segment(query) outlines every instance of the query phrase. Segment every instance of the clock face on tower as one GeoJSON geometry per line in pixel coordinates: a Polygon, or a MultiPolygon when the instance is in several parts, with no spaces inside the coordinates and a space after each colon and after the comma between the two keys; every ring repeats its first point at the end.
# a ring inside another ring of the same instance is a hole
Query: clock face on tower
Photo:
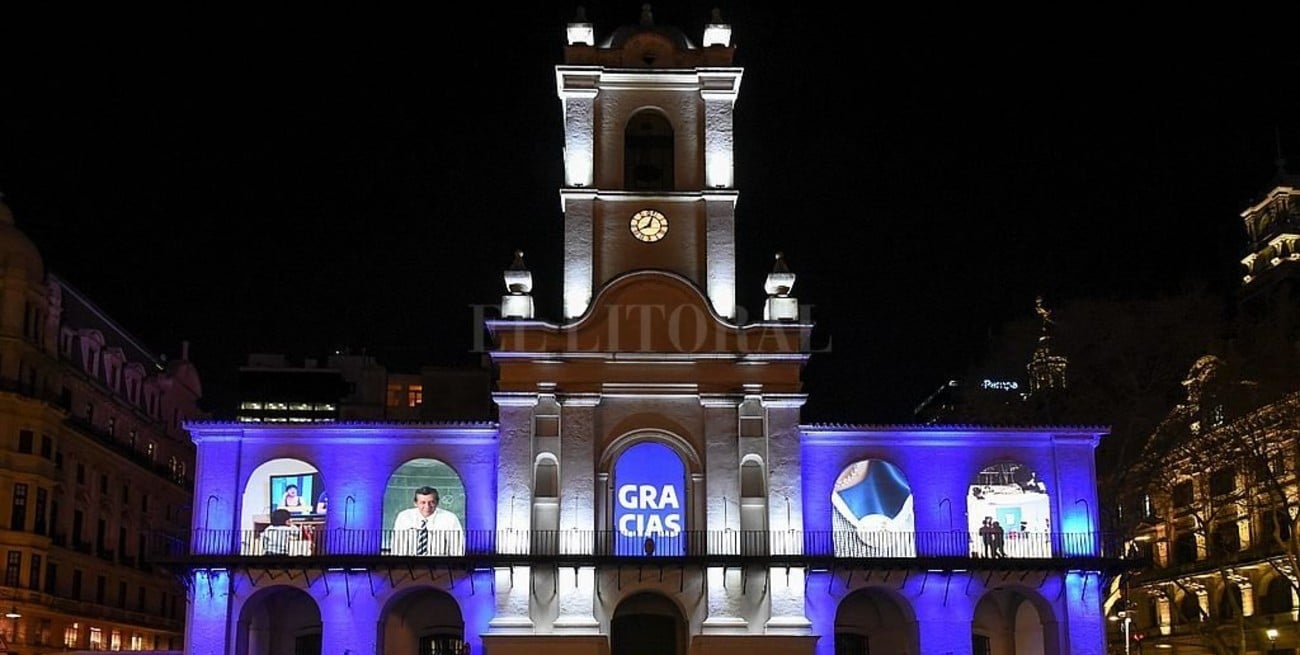
{"type": "Polygon", "coordinates": [[[668,222],[666,217],[661,213],[655,210],[646,209],[638,212],[631,217],[630,228],[634,237],[643,242],[654,242],[664,238],[668,230],[668,222]]]}

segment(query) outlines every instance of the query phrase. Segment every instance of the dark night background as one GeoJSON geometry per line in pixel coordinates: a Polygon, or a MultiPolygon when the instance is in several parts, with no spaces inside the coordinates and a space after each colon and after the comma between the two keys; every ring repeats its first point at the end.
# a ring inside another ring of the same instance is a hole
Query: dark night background
{"type": "MultiPolygon", "coordinates": [[[[150,347],[174,356],[188,339],[212,410],[229,403],[236,369],[250,351],[316,356],[334,349],[364,350],[395,371],[476,361],[473,305],[499,302],[502,271],[516,247],[526,251],[541,316],[558,318],[561,287],[561,124],[553,77],[575,3],[493,10],[465,4],[442,18],[317,12],[305,15],[112,16],[123,25],[3,21],[8,74],[0,84],[0,190],[52,270],[89,296],[150,347]]],[[[1033,314],[1033,300],[1150,297],[1196,284],[1231,290],[1246,241],[1238,214],[1270,187],[1279,143],[1300,169],[1300,56],[1277,37],[1246,48],[1138,29],[1123,35],[1080,24],[1073,32],[941,30],[926,22],[849,21],[824,7],[721,6],[745,71],[736,112],[740,302],[757,315],[773,252],[784,251],[798,278],[794,294],[812,308],[819,348],[807,370],[807,421],[908,422],[913,405],[980,356],[997,325],[1033,314]]],[[[711,3],[659,3],[656,22],[681,26],[698,43],[711,3]]],[[[619,24],[636,22],[640,2],[588,2],[585,7],[600,40],[619,24]]]]}

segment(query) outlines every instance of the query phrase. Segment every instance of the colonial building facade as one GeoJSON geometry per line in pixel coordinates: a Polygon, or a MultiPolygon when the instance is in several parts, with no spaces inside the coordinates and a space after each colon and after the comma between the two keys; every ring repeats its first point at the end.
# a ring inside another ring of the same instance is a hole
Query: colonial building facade
{"type": "Polygon", "coordinates": [[[1176,653],[1295,653],[1300,644],[1298,632],[1300,544],[1296,531],[1300,510],[1300,487],[1297,483],[1297,454],[1300,450],[1300,400],[1295,372],[1300,343],[1296,310],[1300,232],[1300,185],[1280,166],[1274,188],[1241,214],[1249,241],[1238,298],[1242,321],[1231,356],[1206,355],[1194,362],[1185,380],[1186,400],[1172,409],[1153,435],[1129,475],[1131,491],[1123,507],[1123,522],[1132,528],[1132,548],[1151,564],[1113,589],[1107,604],[1115,643],[1159,648],[1176,653]]]}
{"type": "Polygon", "coordinates": [[[761,322],[737,324],[732,114],[743,72],[733,65],[729,27],[715,16],[698,46],[682,32],[655,24],[648,14],[598,41],[582,19],[569,24],[564,63],[555,69],[565,131],[563,319],[554,323],[534,317],[531,276],[521,254],[506,271],[500,319],[489,320],[499,416],[496,422],[455,424],[364,422],[305,425],[198,421],[189,425],[199,452],[193,538],[169,554],[191,583],[186,652],[198,655],[297,653],[410,654],[836,653],[1095,654],[1105,650],[1101,597],[1113,565],[1099,532],[1093,453],[1104,428],[802,425],[802,377],[812,326],[792,293],[795,277],[780,256],[766,282],[768,297],[761,322]]]}
{"type": "Polygon", "coordinates": [[[46,272],[37,248],[16,226],[10,208],[0,202],[0,435],[0,511],[0,550],[6,561],[0,600],[6,617],[0,625],[6,652],[21,655],[71,650],[164,650],[181,648],[186,592],[171,573],[156,567],[147,557],[151,534],[185,535],[190,523],[194,446],[181,425],[199,415],[200,378],[184,355],[169,362],[149,351],[66,281],[46,272]]]}

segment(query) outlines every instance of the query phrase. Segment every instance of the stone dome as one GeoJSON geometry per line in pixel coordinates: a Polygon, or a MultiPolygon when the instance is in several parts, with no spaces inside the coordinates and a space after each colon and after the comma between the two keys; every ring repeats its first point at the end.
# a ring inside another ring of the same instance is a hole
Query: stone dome
{"type": "Polygon", "coordinates": [[[0,199],[0,274],[8,274],[12,271],[20,270],[25,271],[29,280],[38,282],[44,280],[44,271],[43,260],[39,251],[35,245],[15,224],[13,213],[4,202],[0,199]]]}

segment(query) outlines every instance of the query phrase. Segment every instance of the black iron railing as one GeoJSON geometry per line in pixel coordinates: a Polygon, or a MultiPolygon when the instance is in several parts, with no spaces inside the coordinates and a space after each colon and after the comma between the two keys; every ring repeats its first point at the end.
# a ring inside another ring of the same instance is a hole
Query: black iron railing
{"type": "Polygon", "coordinates": [[[197,556],[233,556],[334,557],[338,556],[479,558],[483,559],[593,557],[652,557],[661,558],[738,557],[749,558],[784,557],[844,559],[879,558],[1041,559],[1124,558],[1119,539],[1105,533],[1018,533],[1004,540],[1001,548],[985,547],[979,534],[963,532],[745,531],[684,531],[673,535],[627,536],[615,531],[553,530],[508,530],[428,531],[422,539],[419,531],[328,529],[318,526],[294,526],[290,529],[232,530],[195,529],[188,540],[172,537],[158,537],[150,550],[150,560],[174,560],[197,556]]]}

